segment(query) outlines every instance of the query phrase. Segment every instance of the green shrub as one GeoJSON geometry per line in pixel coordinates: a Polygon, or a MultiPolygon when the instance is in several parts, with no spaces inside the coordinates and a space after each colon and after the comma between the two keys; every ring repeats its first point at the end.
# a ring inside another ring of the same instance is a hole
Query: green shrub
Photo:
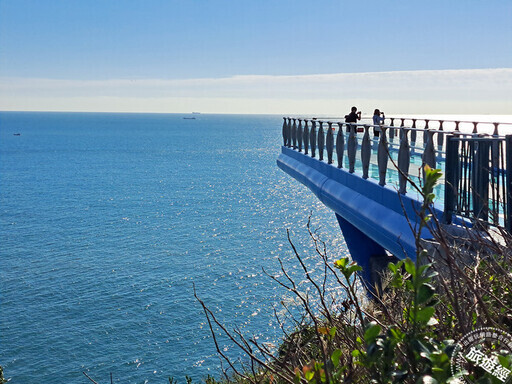
{"type": "MultiPolygon", "coordinates": [[[[382,276],[382,289],[373,294],[372,300],[368,300],[360,274],[362,268],[348,258],[343,258],[332,264],[324,245],[308,227],[309,233],[324,264],[325,274],[338,285],[342,292],[330,293],[325,288],[327,276],[319,281],[314,280],[288,236],[290,243],[312,289],[305,298],[281,264],[284,280],[268,275],[275,281],[298,298],[304,313],[301,322],[295,322],[295,331],[286,334],[276,354],[239,333],[226,329],[200,299],[212,333],[214,322],[250,358],[253,365],[250,371],[231,362],[216,345],[219,353],[228,363],[232,374],[224,376],[226,382],[318,384],[325,383],[455,383],[458,377],[452,376],[450,359],[456,340],[475,328],[489,326],[507,329],[512,328],[512,245],[509,233],[480,228],[476,231],[467,228],[464,238],[451,235],[431,213],[430,208],[435,196],[432,191],[441,175],[440,171],[426,167],[424,184],[419,190],[425,199],[419,214],[419,227],[415,231],[417,251],[415,262],[409,259],[389,264],[387,273],[382,276]],[[420,232],[427,227],[436,240],[427,245],[420,237],[420,232]]],[[[502,358],[509,369],[512,356],[502,358]]]]}

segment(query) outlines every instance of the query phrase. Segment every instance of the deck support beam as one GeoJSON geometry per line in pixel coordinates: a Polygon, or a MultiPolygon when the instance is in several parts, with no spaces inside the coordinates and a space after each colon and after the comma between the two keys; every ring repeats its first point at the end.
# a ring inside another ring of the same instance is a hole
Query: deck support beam
{"type": "Polygon", "coordinates": [[[372,288],[376,286],[380,286],[380,277],[389,262],[397,262],[396,258],[389,256],[383,247],[362,232],[348,221],[336,213],[336,217],[353,261],[354,261],[363,268],[362,275],[365,282],[372,288]]]}

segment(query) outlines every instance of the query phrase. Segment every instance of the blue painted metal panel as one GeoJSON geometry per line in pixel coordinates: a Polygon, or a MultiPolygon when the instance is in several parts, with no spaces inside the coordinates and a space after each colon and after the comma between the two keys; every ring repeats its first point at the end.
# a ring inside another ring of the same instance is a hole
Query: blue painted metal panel
{"type": "Polygon", "coordinates": [[[385,257],[384,258],[389,259],[383,247],[371,239],[359,230],[348,221],[336,214],[337,219],[353,260],[364,269],[361,271],[363,279],[368,283],[368,287],[373,287],[379,281],[375,277],[375,271],[372,264],[372,259],[385,257]]]}
{"type": "MultiPolygon", "coordinates": [[[[282,147],[282,151],[277,160],[277,165],[284,171],[309,188],[324,204],[350,223],[356,228],[396,257],[402,259],[407,256],[414,260],[416,255],[415,237],[404,213],[405,212],[413,225],[417,217],[416,213],[421,205],[419,200],[407,196],[399,195],[397,191],[391,187],[378,185],[377,181],[370,179],[363,179],[358,175],[317,160],[289,148],[282,147]]],[[[426,239],[433,238],[429,231],[424,230],[421,237],[426,239]]],[[[442,211],[435,209],[436,216],[441,217],[442,211]]]]}

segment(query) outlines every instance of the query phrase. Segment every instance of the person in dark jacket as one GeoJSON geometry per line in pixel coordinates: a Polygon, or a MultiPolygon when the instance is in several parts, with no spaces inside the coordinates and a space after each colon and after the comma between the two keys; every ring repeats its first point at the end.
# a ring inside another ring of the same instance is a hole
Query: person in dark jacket
{"type": "MultiPolygon", "coordinates": [[[[358,113],[357,108],[355,106],[351,108],[351,110],[350,114],[346,115],[345,116],[345,122],[348,123],[355,123],[359,120],[361,120],[361,112],[359,111],[358,113]]],[[[347,124],[347,132],[349,132],[349,127],[347,124]]]]}

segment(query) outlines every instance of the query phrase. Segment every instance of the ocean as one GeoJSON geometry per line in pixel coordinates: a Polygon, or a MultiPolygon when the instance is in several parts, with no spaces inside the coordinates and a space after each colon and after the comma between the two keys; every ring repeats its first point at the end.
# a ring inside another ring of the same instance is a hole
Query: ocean
{"type": "MultiPolygon", "coordinates": [[[[193,296],[193,289],[230,329],[238,325],[246,335],[255,335],[260,341],[279,342],[281,334],[272,309],[291,297],[262,272],[262,268],[272,273],[279,272],[279,257],[296,280],[304,279],[288,244],[286,229],[311,269],[320,263],[307,234],[306,224],[311,213],[312,226],[326,243],[332,259],[348,254],[334,214],[322,205],[310,191],[275,166],[281,143],[282,116],[0,112],[0,362],[10,383],[88,383],[83,371],[99,382],[109,382],[111,372],[115,383],[164,383],[171,376],[183,383],[187,374],[197,382],[209,374],[220,378],[219,361],[202,309],[193,296]]],[[[230,356],[239,357],[239,352],[226,343],[221,345],[230,356]]]]}

